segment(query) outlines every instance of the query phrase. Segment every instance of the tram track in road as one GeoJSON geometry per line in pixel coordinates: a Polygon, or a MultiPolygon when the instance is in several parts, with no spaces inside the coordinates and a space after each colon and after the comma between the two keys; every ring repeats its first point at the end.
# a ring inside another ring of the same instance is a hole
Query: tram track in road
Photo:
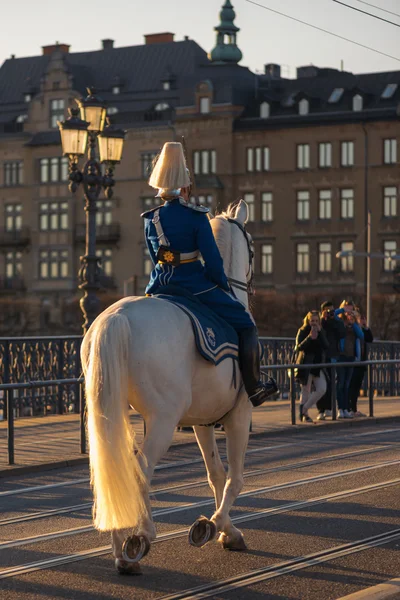
{"type": "MultiPolygon", "coordinates": [[[[255,573],[265,579],[283,575],[295,570],[318,564],[309,561],[326,557],[325,561],[345,555],[340,553],[335,556],[331,554],[348,547],[356,547],[357,545],[369,543],[368,541],[376,538],[382,545],[400,537],[400,528],[390,532],[330,549],[310,555],[303,556],[289,561],[247,573],[231,579],[211,584],[197,588],[192,588],[179,594],[206,593],[213,591],[220,590],[220,586],[230,586],[237,580],[242,582],[241,587],[255,583],[251,578],[255,573]]],[[[235,525],[249,522],[314,506],[400,485],[400,478],[395,479],[356,488],[349,489],[301,501],[287,502],[282,505],[236,516],[231,520],[235,525]]],[[[111,552],[111,544],[93,549],[81,551],[74,554],[61,556],[16,566],[0,571],[0,580],[18,576],[42,570],[82,561],[106,555],[111,552]]],[[[186,536],[189,531],[188,527],[162,534],[152,543],[156,544],[169,541],[186,536]]],[[[165,599],[192,598],[190,596],[176,594],[165,598],[165,599]]],[[[364,549],[369,549],[373,545],[367,545],[364,549]]],[[[226,591],[230,591],[231,587],[227,587],[226,591]]]]}
{"type": "MultiPolygon", "coordinates": [[[[370,471],[393,466],[400,464],[400,460],[394,460],[381,463],[352,468],[314,476],[270,486],[266,486],[240,493],[237,499],[250,498],[266,493],[272,493],[283,490],[290,489],[314,483],[322,482],[350,475],[364,473],[370,471]]],[[[67,529],[50,533],[46,533],[38,535],[0,543],[0,551],[23,546],[32,545],[71,536],[94,532],[95,530],[93,524],[81,527],[67,529]]],[[[153,518],[161,517],[165,515],[169,515],[214,505],[214,498],[208,498],[201,501],[183,504],[173,507],[165,508],[153,511],[153,518]]],[[[400,480],[393,480],[397,484],[400,480]]],[[[267,513],[272,509],[266,509],[267,513]]],[[[263,510],[260,514],[264,514],[263,510]]]]}
{"type": "MultiPolygon", "coordinates": [[[[385,451],[389,451],[398,445],[393,444],[391,447],[383,446],[376,446],[372,448],[358,450],[336,454],[331,456],[305,460],[276,467],[269,467],[245,472],[243,476],[245,478],[272,473],[277,473],[299,468],[305,468],[310,466],[324,464],[349,458],[353,458],[367,454],[373,454],[385,451]]],[[[0,520],[0,527],[25,522],[62,515],[78,511],[90,510],[92,507],[92,502],[88,502],[64,507],[12,517],[0,520]]],[[[164,494],[178,491],[182,491],[198,487],[207,487],[209,484],[207,479],[203,479],[198,481],[166,487],[155,490],[150,494],[152,498],[158,497],[164,494]]]]}

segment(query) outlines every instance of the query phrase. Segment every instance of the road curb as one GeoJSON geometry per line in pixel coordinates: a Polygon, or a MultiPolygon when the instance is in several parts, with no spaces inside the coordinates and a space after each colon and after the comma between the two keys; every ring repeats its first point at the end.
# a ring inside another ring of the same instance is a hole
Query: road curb
{"type": "MultiPolygon", "coordinates": [[[[260,438],[265,437],[272,438],[296,434],[304,432],[314,428],[315,431],[321,431],[324,429],[335,429],[360,428],[378,424],[399,423],[400,419],[400,416],[380,417],[371,417],[360,419],[351,419],[343,421],[326,421],[315,423],[314,425],[305,423],[304,424],[292,425],[277,429],[259,431],[250,433],[251,438],[260,438]]],[[[0,479],[4,479],[10,477],[44,471],[54,470],[67,467],[71,467],[89,464],[89,457],[87,455],[74,458],[46,463],[40,463],[32,465],[16,466],[5,469],[0,469],[0,479]]],[[[175,441],[170,447],[182,446],[185,447],[193,446],[197,446],[197,442],[194,440],[186,441],[175,441]]],[[[217,436],[217,440],[223,437],[217,436]]]]}
{"type": "Polygon", "coordinates": [[[400,599],[400,578],[394,578],[396,579],[389,580],[383,583],[340,598],[337,600],[384,600],[389,599],[391,600],[400,599]]]}

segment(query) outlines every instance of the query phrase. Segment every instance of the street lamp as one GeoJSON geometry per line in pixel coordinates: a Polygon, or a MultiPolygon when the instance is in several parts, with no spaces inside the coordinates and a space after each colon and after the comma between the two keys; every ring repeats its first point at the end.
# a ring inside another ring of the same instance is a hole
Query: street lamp
{"type": "Polygon", "coordinates": [[[115,165],[119,163],[121,159],[125,135],[125,131],[115,128],[108,123],[105,128],[106,114],[106,107],[101,98],[97,96],[93,88],[87,88],[88,94],[86,99],[77,101],[80,111],[76,108],[69,109],[69,118],[62,122],[58,122],[61,138],[63,155],[69,157],[69,189],[73,194],[83,184],[85,203],[84,209],[86,214],[86,232],[85,255],[80,257],[81,263],[79,274],[79,288],[84,291],[84,295],[81,299],[80,303],[84,317],[83,329],[85,334],[99,312],[100,304],[97,294],[100,287],[100,277],[102,272],[96,252],[96,223],[97,201],[103,188],[107,198],[112,198],[115,182],[113,176],[115,165]],[[85,153],[88,141],[88,159],[80,171],[78,164],[79,160],[85,153]],[[96,143],[97,139],[99,144],[100,160],[96,157],[96,143]],[[100,163],[105,164],[106,172],[102,174],[100,163]]]}

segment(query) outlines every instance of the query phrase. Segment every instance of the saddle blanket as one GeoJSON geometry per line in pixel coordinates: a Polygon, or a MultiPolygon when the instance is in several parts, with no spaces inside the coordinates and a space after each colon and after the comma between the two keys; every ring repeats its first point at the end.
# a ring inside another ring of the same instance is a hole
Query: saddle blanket
{"type": "Polygon", "coordinates": [[[158,288],[158,293],[153,295],[154,297],[165,300],[175,305],[188,315],[192,325],[197,348],[200,354],[207,360],[217,365],[225,359],[230,358],[238,360],[238,336],[236,332],[229,324],[219,317],[210,309],[199,301],[194,295],[182,288],[172,285],[158,288]]]}

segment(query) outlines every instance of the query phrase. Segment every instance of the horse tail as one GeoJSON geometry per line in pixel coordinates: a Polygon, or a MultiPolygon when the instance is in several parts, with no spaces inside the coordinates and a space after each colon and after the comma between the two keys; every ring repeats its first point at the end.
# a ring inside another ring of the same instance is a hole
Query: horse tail
{"type": "Polygon", "coordinates": [[[140,464],[136,446],[134,430],[129,421],[129,366],[132,338],[129,320],[122,311],[99,318],[90,331],[88,344],[83,344],[82,361],[84,365],[86,390],[88,436],[89,440],[91,481],[94,493],[93,515],[95,527],[101,531],[105,531],[135,527],[147,513],[144,495],[147,488],[147,481],[140,464]]]}

